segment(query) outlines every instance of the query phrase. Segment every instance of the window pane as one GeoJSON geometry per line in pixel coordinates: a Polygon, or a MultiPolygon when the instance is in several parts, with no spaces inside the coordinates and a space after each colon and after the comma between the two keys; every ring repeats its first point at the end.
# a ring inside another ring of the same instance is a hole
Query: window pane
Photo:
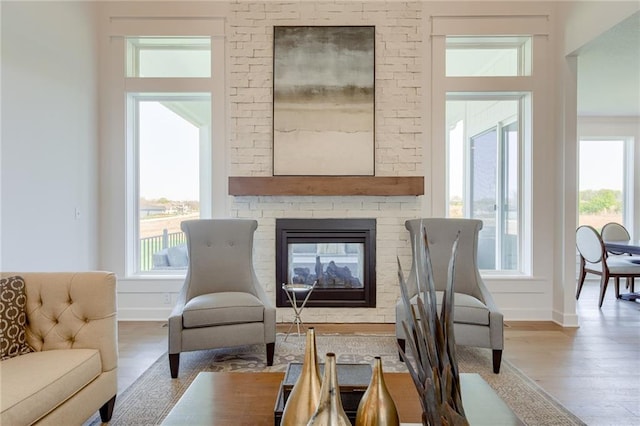
{"type": "Polygon", "coordinates": [[[448,149],[448,207],[449,217],[463,217],[483,220],[483,227],[480,232],[478,246],[478,261],[480,269],[491,270],[515,270],[519,269],[520,197],[519,166],[520,162],[519,108],[520,101],[516,98],[507,100],[491,99],[489,95],[483,95],[482,99],[455,100],[458,96],[453,96],[447,101],[448,149]]]}
{"type": "Polygon", "coordinates": [[[211,41],[209,37],[198,37],[194,38],[182,37],[169,38],[163,37],[136,37],[127,39],[127,77],[211,77],[211,41]]]}
{"type": "Polygon", "coordinates": [[[499,76],[517,76],[530,75],[531,49],[530,37],[446,37],[446,77],[499,76]]]}
{"type": "Polygon", "coordinates": [[[581,140],[579,148],[579,225],[590,225],[599,230],[608,222],[624,223],[624,199],[623,195],[624,171],[624,140],[581,140]],[[607,172],[603,172],[604,166],[607,172]]]}
{"type": "Polygon", "coordinates": [[[138,224],[140,248],[139,257],[139,271],[158,271],[187,270],[187,257],[185,239],[179,224],[184,220],[200,217],[201,153],[209,143],[210,97],[204,96],[188,99],[168,96],[140,97],[136,99],[138,137],[138,175],[139,207],[138,224]]]}
{"type": "Polygon", "coordinates": [[[498,168],[497,155],[498,142],[496,129],[492,129],[477,136],[472,137],[470,141],[471,178],[470,183],[471,192],[470,197],[471,213],[470,218],[483,220],[483,227],[479,236],[478,249],[478,261],[480,269],[496,269],[496,240],[497,198],[498,194],[496,189],[498,168]]]}

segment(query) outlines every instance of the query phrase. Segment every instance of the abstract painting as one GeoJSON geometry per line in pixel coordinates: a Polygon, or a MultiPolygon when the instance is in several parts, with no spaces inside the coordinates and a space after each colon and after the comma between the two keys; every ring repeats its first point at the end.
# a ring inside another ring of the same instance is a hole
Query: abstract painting
{"type": "Polygon", "coordinates": [[[273,175],[374,175],[374,140],[375,26],[275,26],[274,31],[273,169],[273,175]]]}

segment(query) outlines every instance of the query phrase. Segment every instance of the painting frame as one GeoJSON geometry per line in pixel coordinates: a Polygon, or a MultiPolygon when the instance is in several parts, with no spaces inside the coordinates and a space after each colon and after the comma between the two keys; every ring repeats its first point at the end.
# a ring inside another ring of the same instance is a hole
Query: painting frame
{"type": "Polygon", "coordinates": [[[273,176],[375,176],[375,25],[346,26],[340,25],[306,25],[302,26],[274,26],[273,53],[273,176]]]}

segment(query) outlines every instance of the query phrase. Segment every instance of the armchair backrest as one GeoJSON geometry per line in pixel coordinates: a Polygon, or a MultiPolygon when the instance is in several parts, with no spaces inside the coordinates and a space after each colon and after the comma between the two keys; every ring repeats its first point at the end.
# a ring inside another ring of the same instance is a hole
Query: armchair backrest
{"type": "Polygon", "coordinates": [[[414,295],[417,290],[416,277],[418,263],[415,255],[417,246],[422,242],[422,227],[426,228],[430,256],[432,264],[435,287],[439,291],[444,291],[446,287],[449,261],[452,253],[453,244],[459,232],[458,250],[456,259],[454,281],[455,292],[471,295],[483,301],[483,298],[478,283],[481,279],[477,264],[478,233],[482,227],[482,221],[473,219],[436,218],[409,219],[404,224],[410,233],[413,255],[412,267],[407,283],[414,295]]]}
{"type": "Polygon", "coordinates": [[[200,219],[181,222],[181,228],[186,235],[189,258],[188,271],[185,281],[186,301],[203,294],[219,292],[246,292],[256,295],[255,284],[257,280],[255,274],[252,257],[254,232],[257,228],[257,221],[246,219],[200,219]]]}

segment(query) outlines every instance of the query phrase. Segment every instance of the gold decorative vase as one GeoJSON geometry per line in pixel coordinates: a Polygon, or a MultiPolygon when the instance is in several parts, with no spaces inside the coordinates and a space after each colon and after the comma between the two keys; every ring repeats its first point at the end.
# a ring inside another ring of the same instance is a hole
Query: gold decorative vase
{"type": "Polygon", "coordinates": [[[342,405],[337,377],[336,357],[334,353],[326,353],[324,372],[319,403],[317,409],[306,426],[351,426],[351,423],[344,410],[342,405]]]}
{"type": "Polygon", "coordinates": [[[307,330],[306,337],[306,344],[304,360],[300,374],[287,400],[283,413],[281,422],[281,426],[291,426],[306,425],[317,408],[320,397],[321,383],[321,379],[319,371],[316,344],[315,330],[312,327],[307,330]]]}
{"type": "Polygon", "coordinates": [[[374,360],[372,375],[370,383],[358,406],[355,425],[358,426],[400,426],[399,418],[396,406],[386,386],[383,375],[382,364],[381,357],[377,356],[374,360]]]}

